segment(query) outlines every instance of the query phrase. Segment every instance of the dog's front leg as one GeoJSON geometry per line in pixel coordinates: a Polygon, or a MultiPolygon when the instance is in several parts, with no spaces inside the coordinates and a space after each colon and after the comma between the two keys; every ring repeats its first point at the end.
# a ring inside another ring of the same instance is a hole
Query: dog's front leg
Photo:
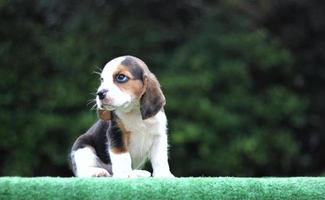
{"type": "Polygon", "coordinates": [[[113,177],[124,178],[128,178],[131,174],[132,170],[131,165],[131,157],[129,152],[117,152],[116,149],[111,149],[109,152],[112,165],[112,167],[113,177]]]}
{"type": "Polygon", "coordinates": [[[116,119],[112,121],[112,123],[111,128],[107,131],[108,142],[110,161],[111,159],[113,177],[124,178],[128,178],[130,175],[132,171],[132,163],[130,154],[128,150],[128,146],[129,134],[130,134],[124,127],[122,123],[119,119],[116,119]]]}
{"type": "Polygon", "coordinates": [[[132,170],[131,165],[131,157],[129,152],[118,153],[111,151],[110,150],[110,154],[112,166],[113,177],[120,178],[129,178],[146,177],[150,177],[151,175],[151,173],[147,171],[143,170],[132,170]]]}
{"type": "Polygon", "coordinates": [[[151,158],[150,158],[153,170],[153,176],[156,177],[162,177],[166,178],[170,177],[174,177],[174,176],[170,171],[170,170],[168,162],[168,144],[167,137],[166,133],[161,135],[156,135],[154,138],[152,147],[151,152],[151,158]]]}
{"type": "Polygon", "coordinates": [[[125,128],[121,121],[118,118],[117,120],[113,122],[112,128],[108,130],[107,134],[108,140],[109,153],[112,166],[112,169],[113,177],[122,178],[147,177],[152,175],[149,172],[140,170],[132,170],[132,162],[131,155],[129,151],[128,146],[130,134],[125,128]]]}

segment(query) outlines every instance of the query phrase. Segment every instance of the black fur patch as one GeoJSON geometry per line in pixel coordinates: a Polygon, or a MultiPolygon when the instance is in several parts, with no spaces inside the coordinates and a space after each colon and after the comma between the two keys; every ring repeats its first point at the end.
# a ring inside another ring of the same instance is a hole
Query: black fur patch
{"type": "Polygon", "coordinates": [[[78,149],[83,148],[88,146],[92,146],[95,150],[98,157],[106,164],[110,163],[110,159],[108,154],[107,151],[107,147],[106,142],[107,144],[107,138],[106,134],[108,129],[111,125],[111,121],[107,121],[99,120],[84,134],[77,138],[77,139],[72,147],[72,151],[76,151],[78,149]]]}
{"type": "MultiPolygon", "coordinates": [[[[111,163],[109,153],[109,149],[116,147],[119,148],[123,148],[124,146],[122,132],[119,128],[116,123],[117,117],[113,112],[112,115],[112,119],[108,121],[99,120],[94,124],[92,126],[86,133],[78,137],[74,143],[72,147],[71,152],[72,152],[85,147],[90,146],[94,148],[96,152],[96,154],[103,163],[110,165],[111,163]]],[[[69,160],[74,174],[76,174],[76,167],[73,155],[69,160]]],[[[111,170],[108,172],[112,174],[111,170]]]]}
{"type": "Polygon", "coordinates": [[[143,72],[144,74],[143,70],[135,59],[129,56],[124,59],[126,60],[123,60],[121,64],[127,68],[129,70],[133,76],[135,80],[143,80],[143,72]]]}
{"type": "Polygon", "coordinates": [[[123,148],[125,144],[124,143],[123,139],[123,135],[122,131],[118,126],[116,122],[117,118],[116,114],[113,111],[112,114],[112,126],[108,129],[107,133],[108,141],[109,148],[123,148]]]}

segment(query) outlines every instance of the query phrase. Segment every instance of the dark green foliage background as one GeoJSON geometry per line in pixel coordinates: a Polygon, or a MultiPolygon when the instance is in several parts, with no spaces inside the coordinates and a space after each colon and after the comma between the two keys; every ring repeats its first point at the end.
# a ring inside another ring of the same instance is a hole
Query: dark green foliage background
{"type": "Polygon", "coordinates": [[[137,1],[131,0],[109,1],[58,1],[40,0],[36,1],[0,0],[0,175],[41,176],[72,176],[66,161],[69,149],[75,138],[86,130],[96,119],[96,114],[88,100],[94,99],[94,93],[99,83],[98,77],[94,72],[103,67],[106,62],[117,56],[129,54],[142,58],[159,79],[167,99],[166,111],[169,120],[170,160],[172,171],[178,176],[283,176],[324,175],[325,169],[324,152],[324,134],[325,94],[323,88],[325,81],[325,37],[325,4],[321,1],[236,1],[227,0],[211,1],[137,1]]]}

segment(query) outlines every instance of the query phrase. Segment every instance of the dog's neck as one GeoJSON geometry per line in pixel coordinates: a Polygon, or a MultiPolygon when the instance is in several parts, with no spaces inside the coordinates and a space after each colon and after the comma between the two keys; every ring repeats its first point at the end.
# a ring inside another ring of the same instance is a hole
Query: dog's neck
{"type": "Polygon", "coordinates": [[[120,119],[126,129],[132,133],[137,133],[142,132],[146,129],[146,125],[142,118],[140,111],[140,108],[136,109],[132,109],[131,111],[127,112],[126,112],[119,110],[115,110],[114,113],[118,119],[120,119]]]}
{"type": "Polygon", "coordinates": [[[117,117],[122,120],[123,123],[128,123],[132,122],[143,123],[143,122],[140,110],[140,106],[134,106],[132,109],[128,110],[115,110],[114,112],[117,117]]]}

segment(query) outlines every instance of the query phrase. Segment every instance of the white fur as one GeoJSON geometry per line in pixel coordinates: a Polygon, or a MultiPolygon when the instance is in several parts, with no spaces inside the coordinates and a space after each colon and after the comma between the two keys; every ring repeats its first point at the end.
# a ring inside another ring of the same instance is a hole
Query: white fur
{"type": "Polygon", "coordinates": [[[81,177],[90,177],[107,176],[111,176],[105,168],[107,168],[107,164],[106,166],[103,162],[102,163],[95,153],[94,149],[93,148],[89,146],[89,147],[82,148],[72,152],[72,158],[74,158],[74,160],[76,167],[76,176],[81,177]]]}
{"type": "Polygon", "coordinates": [[[128,178],[130,175],[132,171],[131,164],[131,158],[129,153],[121,153],[117,154],[110,151],[109,152],[112,165],[113,177],[122,178],[128,178]]]}
{"type": "Polygon", "coordinates": [[[131,165],[131,161],[130,154],[128,153],[124,153],[116,154],[110,151],[109,152],[112,164],[113,177],[116,178],[127,178],[146,177],[150,177],[151,175],[151,173],[147,171],[143,170],[132,170],[131,165]]]}
{"type": "Polygon", "coordinates": [[[167,150],[168,148],[167,135],[165,134],[163,135],[158,135],[154,137],[153,144],[151,149],[151,153],[150,158],[153,170],[153,176],[156,177],[174,177],[170,171],[168,161],[168,154],[167,150]]]}
{"type": "Polygon", "coordinates": [[[167,120],[164,112],[162,111],[159,112],[154,116],[146,120],[142,120],[141,115],[139,109],[135,109],[134,111],[128,113],[122,112],[117,112],[117,114],[122,121],[128,123],[124,123],[127,130],[131,132],[129,142],[129,152],[131,157],[132,165],[132,169],[141,169],[145,163],[147,159],[150,159],[152,164],[153,170],[154,171],[153,176],[160,177],[173,177],[169,169],[168,160],[168,152],[167,133],[166,135],[167,127],[167,120]]]}

